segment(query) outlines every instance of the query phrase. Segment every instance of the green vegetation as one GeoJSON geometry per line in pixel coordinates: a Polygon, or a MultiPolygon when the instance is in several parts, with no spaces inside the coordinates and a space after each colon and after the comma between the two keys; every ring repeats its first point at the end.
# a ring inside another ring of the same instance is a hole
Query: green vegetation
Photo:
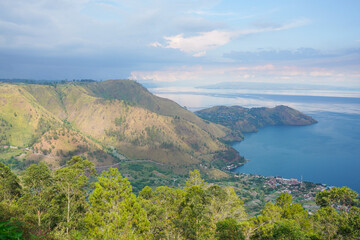
{"type": "Polygon", "coordinates": [[[5,165],[1,163],[0,164],[0,192],[1,192],[0,196],[0,200],[3,201],[10,201],[20,196],[21,190],[20,181],[18,177],[5,165]]]}
{"type": "Polygon", "coordinates": [[[130,183],[120,175],[119,170],[111,167],[108,171],[104,171],[95,184],[95,188],[89,199],[91,207],[90,208],[86,215],[85,222],[89,237],[93,239],[146,239],[149,234],[149,221],[147,218],[146,212],[141,206],[135,195],[132,192],[130,183]]]}
{"type": "Polygon", "coordinates": [[[356,239],[360,237],[360,213],[357,193],[345,187],[328,190],[316,184],[284,179],[241,174],[235,175],[219,170],[242,164],[246,161],[231,147],[223,142],[241,139],[243,131],[267,125],[289,124],[298,125],[313,123],[312,119],[292,109],[282,106],[270,109],[215,108],[215,119],[203,120],[172,101],[154,96],[135,81],[114,80],[102,82],[87,81],[45,84],[0,84],[0,239],[322,239],[356,239]],[[234,122],[240,114],[246,118],[240,122],[234,122]],[[232,128],[214,124],[209,121],[218,122],[232,128]]]}
{"type": "MultiPolygon", "coordinates": [[[[146,186],[136,196],[129,181],[115,168],[110,168],[94,179],[95,170],[92,163],[79,157],[74,157],[63,167],[52,171],[43,163],[29,166],[21,175],[20,180],[6,165],[0,164],[0,239],[194,239],[265,239],[358,239],[360,235],[360,214],[358,194],[345,187],[325,190],[317,195],[318,210],[311,214],[298,203],[293,201],[292,195],[285,193],[280,194],[274,201],[268,201],[258,214],[252,217],[247,215],[243,202],[233,187],[224,187],[206,182],[201,176],[199,170],[190,171],[190,175],[183,184],[184,188],[173,188],[166,186],[160,186],[153,188],[146,186]]],[[[143,170],[140,164],[128,166],[135,170],[143,170]]]]}
{"type": "Polygon", "coordinates": [[[210,166],[214,161],[222,167],[227,166],[229,162],[239,164],[244,161],[231,147],[224,144],[221,140],[236,139],[228,128],[204,121],[200,118],[172,101],[154,96],[138,83],[127,80],[112,80],[101,82],[88,81],[70,82],[61,82],[50,84],[16,84],[4,83],[0,84],[0,158],[5,162],[12,157],[22,161],[26,164],[43,161],[55,167],[62,165],[69,157],[76,155],[82,155],[91,160],[97,165],[108,165],[117,162],[117,156],[106,150],[111,146],[118,152],[130,159],[144,159],[172,165],[189,165],[203,163],[210,166]],[[16,147],[19,151],[1,151],[10,147],[16,147]],[[216,153],[223,153],[220,157],[216,153]]]}
{"type": "Polygon", "coordinates": [[[0,145],[9,145],[8,137],[7,134],[12,126],[12,125],[5,120],[6,119],[0,118],[0,145]]]}
{"type": "Polygon", "coordinates": [[[4,221],[6,222],[0,222],[0,240],[23,240],[24,238],[22,237],[23,233],[23,232],[19,230],[17,225],[16,224],[9,221],[4,221]]]}
{"type": "Polygon", "coordinates": [[[227,127],[231,129],[233,135],[242,135],[242,133],[257,132],[259,128],[267,126],[282,125],[294,125],[292,126],[308,125],[316,123],[316,120],[296,110],[286,106],[279,106],[272,108],[252,108],[250,109],[237,106],[228,107],[224,106],[217,106],[210,108],[194,112],[200,117],[204,119],[227,127]]]}

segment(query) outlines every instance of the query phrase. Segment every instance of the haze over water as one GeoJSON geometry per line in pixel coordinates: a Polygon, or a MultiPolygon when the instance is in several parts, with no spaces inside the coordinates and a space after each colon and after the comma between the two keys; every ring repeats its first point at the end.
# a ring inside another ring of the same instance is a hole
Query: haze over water
{"type": "Polygon", "coordinates": [[[179,89],[159,88],[150,90],[159,96],[171,99],[193,111],[200,109],[217,105],[238,105],[246,107],[258,107],[262,106],[271,107],[278,105],[287,105],[303,112],[316,119],[318,123],[313,125],[297,127],[289,126],[279,126],[262,128],[256,133],[245,134],[245,141],[234,143],[233,147],[243,156],[251,161],[234,171],[238,172],[268,176],[281,176],[287,178],[295,178],[313,182],[326,184],[330,186],[348,186],[360,193],[360,95],[358,91],[263,91],[248,89],[237,90],[233,89],[205,89],[193,88],[179,89]]]}

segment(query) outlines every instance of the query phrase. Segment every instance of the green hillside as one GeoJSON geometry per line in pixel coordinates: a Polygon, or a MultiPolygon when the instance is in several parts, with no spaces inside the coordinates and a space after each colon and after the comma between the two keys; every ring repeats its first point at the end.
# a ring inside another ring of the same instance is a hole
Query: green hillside
{"type": "Polygon", "coordinates": [[[150,93],[148,90],[138,83],[134,81],[122,80],[110,80],[108,81],[83,84],[84,88],[90,90],[95,96],[107,99],[114,99],[123,100],[128,103],[136,105],[161,115],[175,117],[179,117],[188,121],[194,123],[204,130],[217,137],[232,140],[238,140],[239,136],[232,136],[227,128],[204,121],[193,113],[185,109],[176,103],[168,99],[158,97],[150,93]]]}
{"type": "Polygon", "coordinates": [[[267,126],[275,126],[283,125],[300,126],[313,124],[317,122],[313,118],[287,106],[277,106],[273,108],[268,108],[264,107],[258,108],[245,108],[238,106],[227,107],[225,106],[216,106],[211,108],[205,109],[195,112],[199,117],[212,122],[223,125],[233,130],[234,134],[238,134],[252,132],[257,132],[259,128],[267,126]]]}
{"type": "Polygon", "coordinates": [[[20,159],[31,161],[45,160],[55,166],[59,165],[72,154],[81,154],[101,165],[116,161],[113,155],[117,152],[132,160],[142,159],[176,166],[197,164],[212,165],[212,163],[218,165],[224,162],[240,163],[244,160],[230,147],[224,144],[222,140],[238,140],[239,136],[232,134],[228,128],[205,121],[172,101],[154,96],[138,83],[126,80],[113,80],[101,82],[84,82],[56,83],[48,85],[19,83],[15,84],[4,83],[0,85],[0,141],[0,159],[13,155],[19,155],[19,151],[12,151],[9,146],[17,147],[28,150],[22,152],[20,159]]]}

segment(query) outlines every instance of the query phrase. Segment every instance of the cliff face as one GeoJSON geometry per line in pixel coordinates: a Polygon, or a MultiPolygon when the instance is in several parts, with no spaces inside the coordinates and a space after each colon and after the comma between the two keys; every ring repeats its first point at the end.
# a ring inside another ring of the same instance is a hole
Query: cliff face
{"type": "Polygon", "coordinates": [[[68,160],[71,155],[83,155],[99,164],[107,164],[111,161],[115,161],[113,151],[120,153],[130,159],[146,159],[165,164],[176,165],[188,165],[214,161],[218,159],[218,155],[231,157],[222,160],[232,162],[240,161],[239,155],[233,156],[233,149],[220,141],[220,139],[237,139],[231,134],[231,130],[223,126],[205,121],[172,101],[154,96],[138,83],[126,80],[113,80],[101,82],[68,83],[44,85],[40,84],[18,84],[0,83],[0,147],[11,146],[30,149],[24,158],[35,161],[42,160],[50,162],[56,166],[62,161],[68,160]]]}
{"type": "Polygon", "coordinates": [[[204,119],[227,127],[238,134],[243,133],[256,132],[259,128],[267,126],[283,125],[300,126],[313,124],[317,122],[315,119],[296,110],[286,106],[279,106],[272,108],[245,108],[238,106],[227,107],[225,106],[218,106],[194,112],[200,117],[204,119]]]}

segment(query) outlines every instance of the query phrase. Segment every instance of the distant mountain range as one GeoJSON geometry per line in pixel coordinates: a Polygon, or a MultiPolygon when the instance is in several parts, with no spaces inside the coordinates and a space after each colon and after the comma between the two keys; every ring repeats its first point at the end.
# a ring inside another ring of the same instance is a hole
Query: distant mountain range
{"type": "Polygon", "coordinates": [[[348,90],[352,91],[356,90],[360,90],[360,89],[351,88],[335,86],[323,85],[300,84],[278,83],[272,83],[252,82],[220,82],[222,83],[213,84],[209,85],[199,86],[196,88],[207,89],[231,89],[266,90],[333,90],[337,91],[341,90],[345,91],[348,90]]]}

